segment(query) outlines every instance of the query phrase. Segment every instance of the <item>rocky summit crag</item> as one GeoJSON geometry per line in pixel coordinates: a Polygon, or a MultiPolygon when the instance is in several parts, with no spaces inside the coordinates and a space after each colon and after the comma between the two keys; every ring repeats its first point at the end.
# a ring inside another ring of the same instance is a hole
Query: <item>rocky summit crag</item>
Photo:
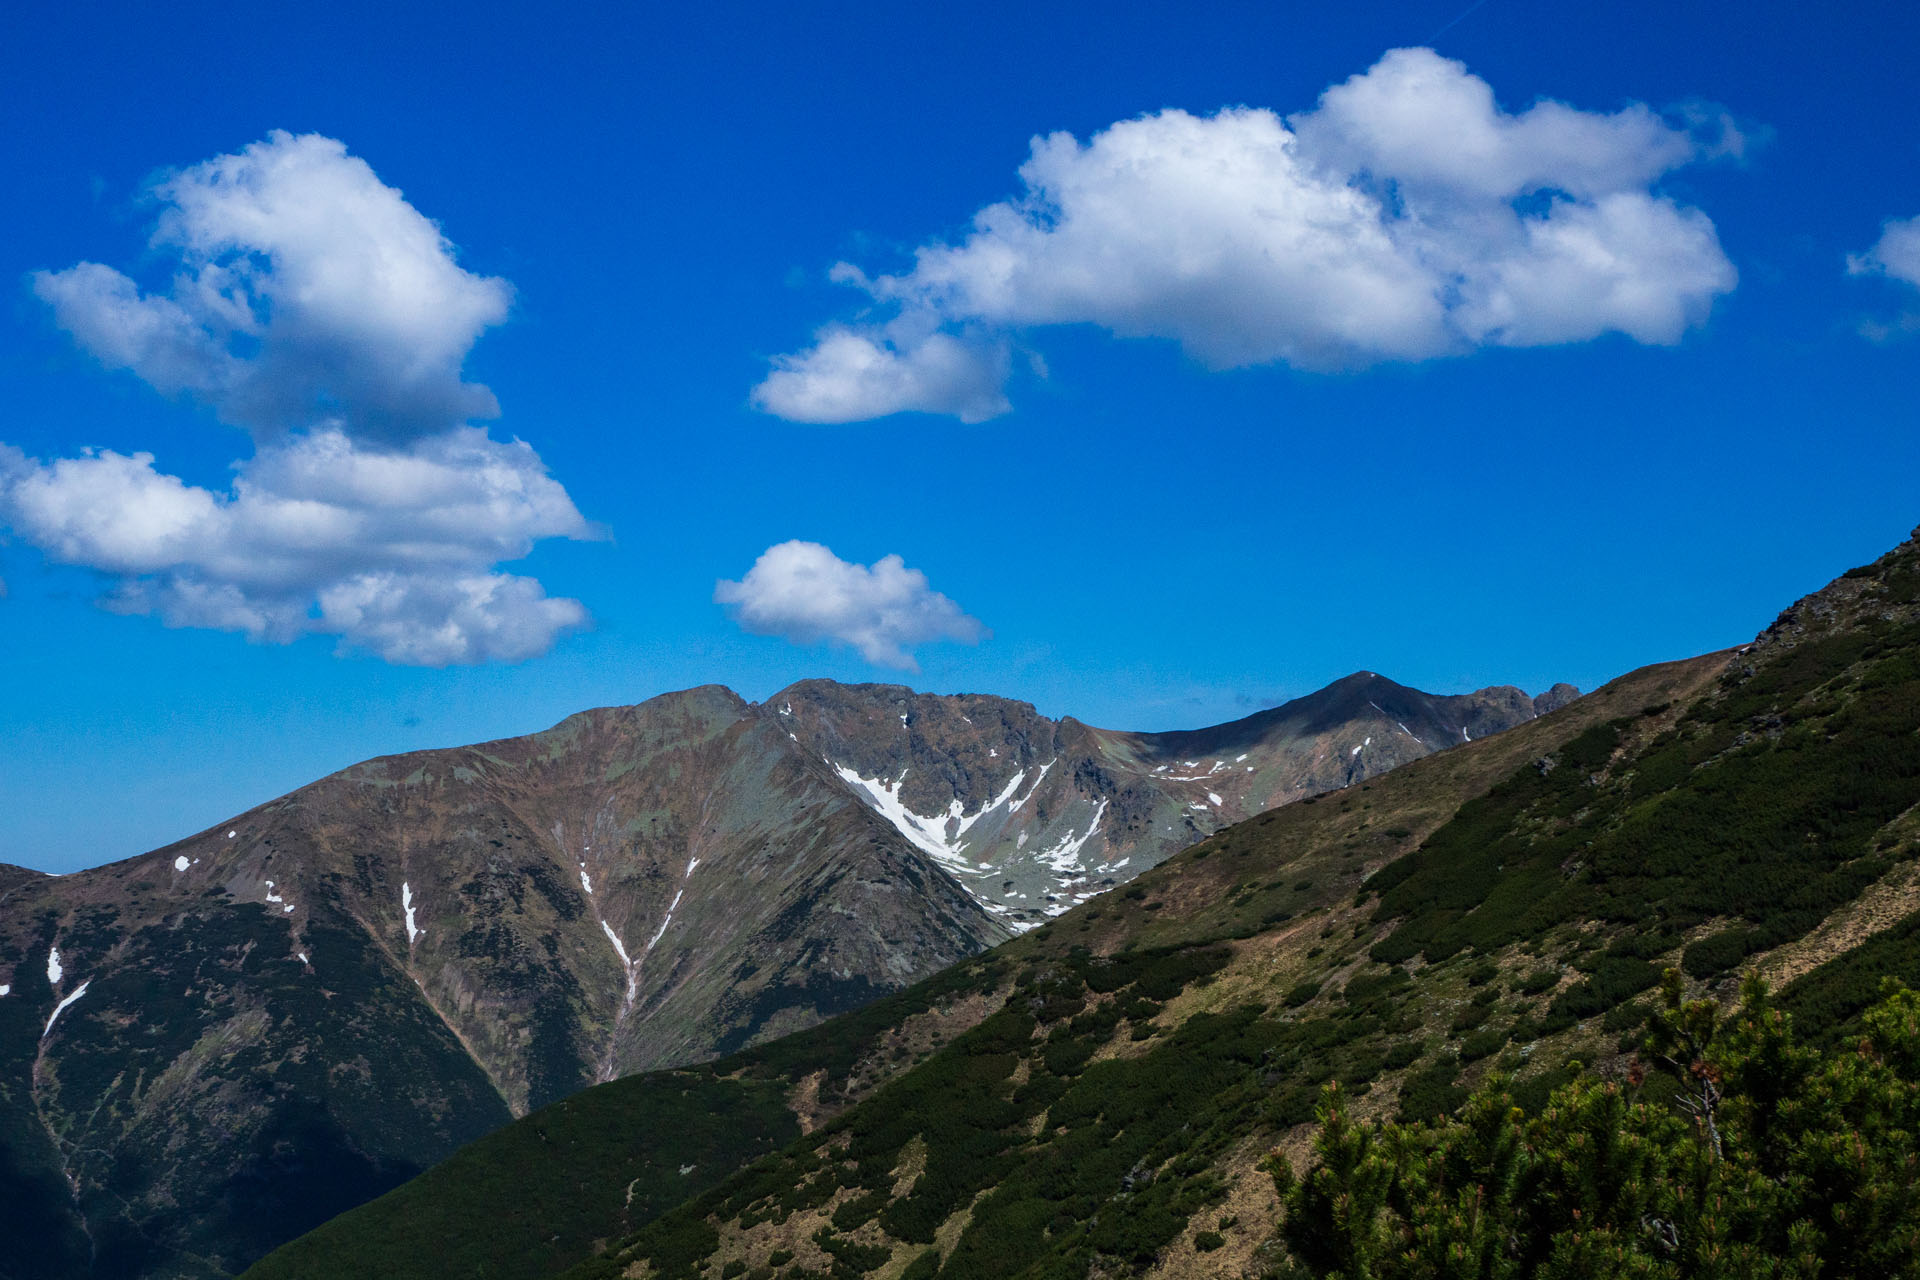
{"type": "Polygon", "coordinates": [[[803,1028],[907,986],[1121,883],[1234,820],[1522,721],[1574,693],[1563,685],[1538,701],[1509,688],[1436,698],[1363,674],[1248,720],[1191,733],[1129,735],[1046,718],[1011,700],[806,681],[756,707],[716,686],[581,714],[532,737],[377,759],[333,775],[163,850],[61,878],[0,866],[0,1236],[9,1242],[0,1277],[95,1277],[230,1275],[281,1242],[388,1189],[488,1131],[601,1080],[707,1060],[803,1028]]]}

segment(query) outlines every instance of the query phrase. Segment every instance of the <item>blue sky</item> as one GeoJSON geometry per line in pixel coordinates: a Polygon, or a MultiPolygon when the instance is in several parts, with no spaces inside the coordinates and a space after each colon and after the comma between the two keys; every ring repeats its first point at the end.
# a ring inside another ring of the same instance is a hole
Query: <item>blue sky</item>
{"type": "Polygon", "coordinates": [[[1898,234],[1920,211],[1919,19],[1909,6],[1488,3],[970,7],[963,16],[891,6],[737,6],[718,14],[607,6],[559,16],[505,6],[342,5],[263,18],[257,7],[45,6],[0,18],[0,285],[0,859],[63,871],[154,848],[365,756],[533,731],[577,710],[717,681],[757,699],[804,675],[1005,694],[1106,726],[1166,729],[1225,720],[1363,668],[1432,690],[1602,682],[1638,665],[1741,642],[1793,598],[1901,539],[1919,520],[1919,247],[1898,234]],[[1520,256],[1519,237],[1558,235],[1562,257],[1520,256]],[[1023,196],[983,235],[974,215],[1023,196]],[[1311,175],[1269,146],[1283,132],[1311,175]],[[1065,132],[1043,165],[1032,140],[1065,132]]]}

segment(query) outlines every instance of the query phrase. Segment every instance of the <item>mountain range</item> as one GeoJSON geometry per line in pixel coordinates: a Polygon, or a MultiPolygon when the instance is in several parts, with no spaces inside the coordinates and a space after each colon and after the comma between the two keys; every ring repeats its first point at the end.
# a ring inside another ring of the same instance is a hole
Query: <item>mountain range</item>
{"type": "Polygon", "coordinates": [[[1528,721],[1578,696],[1564,684],[1535,699],[1509,687],[1434,697],[1361,672],[1308,697],[1214,729],[1158,734],[1103,731],[1001,698],[805,680],[756,706],[713,685],[573,717],[540,735],[369,760],[149,854],[60,878],[0,866],[0,1233],[15,1241],[0,1277],[228,1276],[280,1243],[388,1189],[487,1133],[597,1082],[710,1060],[855,1010],[1059,916],[1240,819],[1528,721]]]}
{"type": "MultiPolygon", "coordinates": [[[[1444,1117],[1484,1086],[1497,1092],[1466,1120],[1530,1113],[1584,1081],[1591,1097],[1666,1114],[1677,1095],[1642,1082],[1641,1037],[1666,970],[1687,998],[1728,1000],[1746,973],[1766,979],[1802,1039],[1848,1052],[1887,979],[1920,985],[1920,535],[1788,608],[1748,645],[1633,672],[1547,716],[1227,827],[1106,894],[863,1009],[709,1063],[639,1074],[578,1093],[479,1140],[428,1173],[273,1253],[247,1280],[405,1280],[445,1275],[758,1279],[1323,1275],[1279,1229],[1283,1187],[1315,1161],[1316,1105],[1335,1086],[1356,1121],[1444,1117]]],[[[1607,1256],[1660,1276],[1677,1231],[1663,1220],[1615,1238],[1607,1256]]],[[[1544,1153],[1566,1170],[1631,1171],[1632,1151],[1544,1153]]],[[[1872,1159],[1882,1135],[1864,1132],[1830,1151],[1836,1178],[1872,1159]]],[[[1796,1244],[1818,1271],[1820,1223],[1807,1223],[1796,1244]]],[[[1679,1064],[1704,1097],[1711,1064],[1679,1064]]],[[[1360,1150],[1350,1129],[1326,1158],[1360,1150]]],[[[1672,1111],[1677,1136],[1697,1132],[1686,1112],[1672,1111]]],[[[1825,1197],[1849,1213],[1845,1183],[1825,1197]]]]}

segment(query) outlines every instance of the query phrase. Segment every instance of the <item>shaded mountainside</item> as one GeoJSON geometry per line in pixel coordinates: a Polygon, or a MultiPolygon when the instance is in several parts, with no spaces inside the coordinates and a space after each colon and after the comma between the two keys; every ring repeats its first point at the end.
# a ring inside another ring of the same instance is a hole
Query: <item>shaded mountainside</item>
{"type": "Polygon", "coordinates": [[[1428,695],[1372,673],[1355,673],[1314,694],[1224,726],[1172,733],[1122,733],[1040,716],[1029,704],[986,696],[917,694],[905,687],[805,681],[775,695],[765,704],[798,743],[824,760],[912,843],[940,863],[994,915],[1018,931],[1032,928],[1125,881],[1221,828],[1281,804],[1370,778],[1413,759],[1521,724],[1578,696],[1564,683],[1535,699],[1510,686],[1453,696],[1428,695]]]}
{"type": "Polygon", "coordinates": [[[1791,608],[1750,647],[1637,672],[1536,721],[1228,828],[1110,894],[887,1000],[814,1030],[687,1073],[644,1075],[586,1092],[476,1143],[443,1168],[279,1251],[250,1273],[262,1279],[436,1275],[416,1257],[420,1239],[457,1239],[455,1272],[496,1276],[807,1277],[1244,1276],[1284,1265],[1276,1185],[1260,1164],[1271,1149],[1301,1168],[1321,1085],[1337,1079],[1358,1116],[1443,1115],[1490,1071],[1510,1072],[1516,1097],[1531,1108],[1580,1073],[1622,1074],[1663,966],[1678,966],[1694,992],[1727,995],[1744,967],[1773,978],[1807,1038],[1844,1038],[1884,977],[1920,977],[1920,550],[1912,541],[1791,608]],[[748,1117],[731,1131],[730,1167],[676,1160],[692,1140],[673,1109],[697,1086],[748,1117]],[[561,1147],[554,1133],[620,1137],[561,1147]],[[539,1206],[540,1248],[518,1206],[539,1206]]]}
{"type": "Polygon", "coordinates": [[[284,1239],[394,1185],[517,1115],[620,1073],[708,1058],[866,1003],[1006,936],[958,887],[751,708],[723,689],[701,689],[628,708],[583,714],[530,738],[375,760],[335,775],[172,847],[93,871],[16,882],[0,920],[0,1130],[7,1138],[0,1183],[0,1236],[47,1239],[21,1276],[229,1275],[284,1239]]]}
{"type": "MultiPolygon", "coordinates": [[[[1046,718],[1011,700],[806,681],[758,707],[714,686],[574,716],[540,735],[366,761],[155,853],[62,878],[0,865],[0,1229],[35,1241],[0,1278],[230,1275],[281,1242],[396,1185],[491,1130],[598,1081],[705,1061],[801,1029],[899,990],[1158,863],[1236,816],[1381,769],[1458,736],[1532,716],[1533,702],[1512,689],[1437,699],[1367,676],[1365,706],[1315,695],[1316,715],[1274,714],[1231,763],[1178,759],[1192,735],[1119,734],[1046,718]]],[[[751,1149],[682,1106],[694,1145],[648,1206],[666,1209],[688,1185],[751,1149]]]]}

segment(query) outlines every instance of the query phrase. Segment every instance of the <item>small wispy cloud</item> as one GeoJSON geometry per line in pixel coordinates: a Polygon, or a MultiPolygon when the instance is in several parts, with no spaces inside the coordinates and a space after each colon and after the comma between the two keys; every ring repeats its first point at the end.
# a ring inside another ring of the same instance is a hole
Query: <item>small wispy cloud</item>
{"type": "Polygon", "coordinates": [[[1920,288],[1920,217],[1886,221],[1878,241],[1865,252],[1849,255],[1846,260],[1847,273],[1856,276],[1881,276],[1907,287],[1900,290],[1908,307],[1891,317],[1869,317],[1858,322],[1858,332],[1871,341],[1882,342],[1904,339],[1920,331],[1920,310],[1911,305],[1916,301],[1908,289],[1920,288]]]}
{"type": "Polygon", "coordinates": [[[1173,109],[1113,124],[1084,142],[1064,132],[1033,140],[1019,197],[980,209],[963,241],[921,246],[907,272],[875,275],[843,262],[831,274],[883,308],[883,318],[826,326],[806,350],[779,357],[752,397],[759,409],[796,420],[837,423],[911,409],[977,420],[1004,411],[1010,335],[1046,325],[1094,324],[1118,336],[1167,338],[1212,369],[1276,362],[1319,371],[1464,354],[1479,348],[1575,343],[1618,332],[1639,343],[1675,344],[1737,280],[1709,218],[1654,189],[1661,176],[1691,161],[1741,155],[1747,141],[1723,113],[1693,103],[1673,122],[1640,104],[1601,114],[1546,100],[1515,114],[1500,108],[1488,83],[1428,49],[1401,49],[1323,94],[1315,109],[1284,118],[1269,109],[1235,108],[1204,117],[1173,109]]]}
{"type": "Polygon", "coordinates": [[[740,581],[723,580],[716,585],[714,601],[728,607],[738,624],[750,633],[782,637],[796,644],[839,643],[853,648],[872,664],[898,669],[918,670],[911,649],[937,640],[975,644],[987,635],[985,628],[948,597],[931,589],[925,573],[906,567],[901,556],[888,554],[869,566],[846,562],[820,543],[792,540],[766,549],[740,581]]]}
{"type": "Polygon", "coordinates": [[[1849,255],[1846,261],[1849,275],[1880,275],[1920,289],[1920,216],[1902,220],[1890,220],[1884,224],[1881,236],[1872,247],[1862,253],[1849,255]]]}

